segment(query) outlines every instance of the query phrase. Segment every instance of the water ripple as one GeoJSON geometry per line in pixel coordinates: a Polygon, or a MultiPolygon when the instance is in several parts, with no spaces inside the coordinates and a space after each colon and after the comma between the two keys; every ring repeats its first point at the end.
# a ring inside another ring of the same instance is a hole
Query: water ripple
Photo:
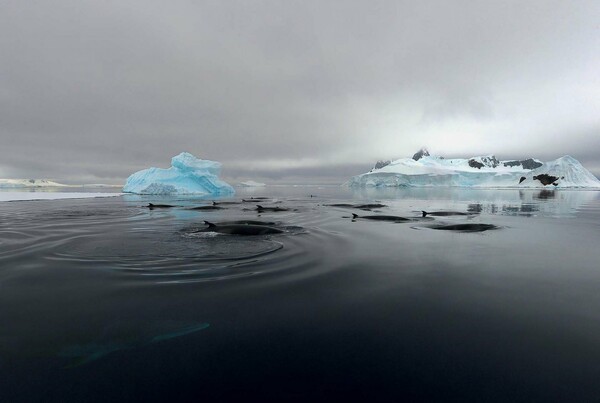
{"type": "MultiPolygon", "coordinates": [[[[265,277],[286,281],[313,275],[336,266],[323,264],[330,253],[326,250],[344,240],[337,234],[321,230],[318,225],[336,218],[322,216],[315,207],[284,214],[260,214],[259,219],[277,222],[277,228],[282,229],[284,234],[257,236],[236,236],[197,231],[204,228],[203,219],[217,221],[241,219],[256,219],[257,215],[232,208],[225,211],[189,215],[187,211],[148,212],[142,207],[113,201],[100,203],[45,203],[42,210],[39,205],[25,204],[1,213],[0,220],[11,216],[10,227],[0,228],[0,262],[40,261],[43,268],[59,267],[72,273],[80,272],[83,277],[89,269],[110,273],[109,280],[120,286],[133,286],[141,284],[177,284],[221,281],[265,277]]],[[[17,274],[18,264],[9,264],[10,268],[17,274]]]]}

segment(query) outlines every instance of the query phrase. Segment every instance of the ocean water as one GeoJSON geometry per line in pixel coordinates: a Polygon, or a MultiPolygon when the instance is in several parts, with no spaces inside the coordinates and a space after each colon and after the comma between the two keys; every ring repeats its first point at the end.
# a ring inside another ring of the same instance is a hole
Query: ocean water
{"type": "Polygon", "coordinates": [[[599,401],[600,391],[600,192],[437,189],[357,189],[300,186],[241,189],[229,201],[267,196],[259,202],[225,204],[220,211],[196,211],[189,207],[210,204],[211,199],[126,196],[97,199],[0,202],[0,402],[230,401],[560,401],[599,401]],[[217,222],[243,219],[272,221],[282,234],[250,236],[229,235],[203,231],[204,221],[217,222]],[[492,224],[498,228],[479,233],[435,230],[433,225],[492,224]],[[412,219],[401,223],[368,220],[360,217],[379,214],[396,215],[412,219]],[[387,205],[370,211],[328,205],[374,203],[387,205]],[[459,211],[470,215],[422,217],[421,211],[459,211]],[[255,204],[284,207],[287,211],[257,213],[255,204]],[[148,203],[175,205],[171,208],[147,209],[148,203]]]}

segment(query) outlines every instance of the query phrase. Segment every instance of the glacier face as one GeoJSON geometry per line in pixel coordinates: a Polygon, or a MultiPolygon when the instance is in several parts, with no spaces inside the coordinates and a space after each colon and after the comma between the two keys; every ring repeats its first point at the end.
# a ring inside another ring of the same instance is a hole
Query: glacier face
{"type": "Polygon", "coordinates": [[[171,167],[167,169],[153,167],[139,171],[128,177],[122,192],[141,194],[170,195],[196,194],[213,195],[227,195],[235,193],[233,187],[218,178],[221,168],[221,163],[213,161],[199,159],[187,152],[183,152],[171,159],[171,167]]]}
{"type": "Polygon", "coordinates": [[[379,169],[374,169],[367,173],[352,177],[346,184],[355,187],[368,186],[396,187],[411,186],[417,187],[438,186],[447,186],[493,188],[543,188],[547,186],[559,188],[600,188],[600,181],[574,158],[569,156],[565,156],[553,161],[544,163],[538,160],[530,159],[522,161],[499,161],[493,156],[483,156],[466,159],[446,159],[436,156],[424,156],[416,160],[410,158],[398,159],[379,169]],[[533,169],[526,169],[533,166],[537,167],[533,169]]]}

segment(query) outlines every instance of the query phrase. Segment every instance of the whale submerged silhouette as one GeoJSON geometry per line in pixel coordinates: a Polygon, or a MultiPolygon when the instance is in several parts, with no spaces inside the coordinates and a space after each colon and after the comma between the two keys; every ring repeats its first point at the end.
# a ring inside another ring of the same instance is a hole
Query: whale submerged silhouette
{"type": "Polygon", "coordinates": [[[89,343],[66,346],[59,351],[57,355],[72,360],[66,367],[71,368],[77,367],[99,359],[109,354],[117,351],[136,348],[184,336],[206,329],[210,326],[208,323],[201,323],[195,322],[189,323],[185,323],[174,321],[159,321],[144,326],[134,327],[130,324],[125,322],[118,322],[106,327],[96,340],[89,343]]]}

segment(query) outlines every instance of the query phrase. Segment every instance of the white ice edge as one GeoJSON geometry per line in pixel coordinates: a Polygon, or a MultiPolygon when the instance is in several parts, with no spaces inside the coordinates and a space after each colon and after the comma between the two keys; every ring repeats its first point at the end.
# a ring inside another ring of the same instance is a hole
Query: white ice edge
{"type": "Polygon", "coordinates": [[[72,199],[95,198],[100,198],[121,196],[123,193],[88,193],[66,192],[6,192],[0,191],[0,202],[17,201],[51,200],[72,199]]]}

